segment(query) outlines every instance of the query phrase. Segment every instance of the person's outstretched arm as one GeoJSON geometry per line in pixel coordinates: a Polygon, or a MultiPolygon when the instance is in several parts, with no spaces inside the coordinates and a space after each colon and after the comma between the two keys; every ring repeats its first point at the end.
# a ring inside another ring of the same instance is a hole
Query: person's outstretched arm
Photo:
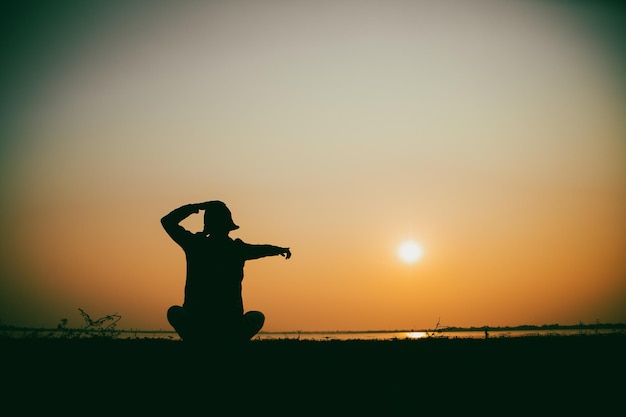
{"type": "Polygon", "coordinates": [[[244,243],[245,247],[245,258],[248,260],[256,259],[269,256],[273,256],[280,255],[288,259],[292,256],[289,247],[282,247],[266,244],[261,244],[257,245],[244,243]]]}
{"type": "Polygon", "coordinates": [[[180,222],[192,214],[198,213],[203,206],[202,203],[197,203],[193,204],[187,204],[175,209],[163,217],[161,219],[161,224],[170,237],[175,241],[180,244],[181,241],[192,233],[184,229],[180,224],[180,222]]]}

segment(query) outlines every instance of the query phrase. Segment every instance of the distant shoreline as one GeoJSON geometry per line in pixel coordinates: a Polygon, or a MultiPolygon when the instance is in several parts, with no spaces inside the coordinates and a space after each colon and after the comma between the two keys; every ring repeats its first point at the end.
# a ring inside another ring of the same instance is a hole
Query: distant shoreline
{"type": "MultiPolygon", "coordinates": [[[[581,330],[589,331],[602,330],[626,331],[626,323],[598,323],[588,324],[580,323],[578,324],[563,325],[557,324],[534,325],[500,326],[487,326],[489,325],[465,327],[449,326],[433,328],[411,329],[396,329],[392,330],[386,329],[356,330],[295,330],[273,331],[262,331],[258,334],[276,335],[291,334],[289,335],[306,334],[369,334],[376,333],[380,334],[399,333],[422,332],[428,333],[457,332],[482,332],[533,331],[568,330],[572,331],[581,330]]],[[[58,328],[32,327],[8,325],[0,325],[0,336],[10,331],[41,333],[50,332],[54,333],[73,332],[86,332],[85,328],[58,328]]],[[[159,329],[155,330],[143,329],[119,329],[102,329],[105,331],[113,333],[164,334],[175,334],[174,330],[159,329]]],[[[94,332],[93,328],[87,332],[94,332]]]]}

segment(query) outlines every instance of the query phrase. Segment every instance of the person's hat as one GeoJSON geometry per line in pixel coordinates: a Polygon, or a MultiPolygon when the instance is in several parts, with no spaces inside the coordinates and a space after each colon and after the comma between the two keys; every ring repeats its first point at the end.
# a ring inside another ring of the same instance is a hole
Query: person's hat
{"type": "Polygon", "coordinates": [[[230,231],[238,229],[240,227],[233,222],[231,212],[223,202],[219,201],[211,201],[206,203],[204,215],[204,230],[207,232],[218,230],[226,230],[230,231]]]}

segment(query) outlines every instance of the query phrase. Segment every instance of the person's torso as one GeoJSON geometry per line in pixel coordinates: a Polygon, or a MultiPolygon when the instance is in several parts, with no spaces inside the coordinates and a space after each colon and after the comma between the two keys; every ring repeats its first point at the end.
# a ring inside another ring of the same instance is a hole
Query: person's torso
{"type": "Polygon", "coordinates": [[[185,289],[185,307],[210,315],[243,315],[243,308],[241,294],[243,275],[243,269],[245,262],[241,248],[241,241],[235,241],[229,238],[215,239],[200,236],[196,236],[193,243],[184,248],[187,260],[187,279],[185,289]]]}

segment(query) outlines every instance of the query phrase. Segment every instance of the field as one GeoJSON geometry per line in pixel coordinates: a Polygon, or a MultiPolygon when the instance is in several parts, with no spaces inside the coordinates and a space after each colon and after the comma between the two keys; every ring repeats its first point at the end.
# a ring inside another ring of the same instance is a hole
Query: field
{"type": "Polygon", "coordinates": [[[414,340],[363,341],[254,340],[241,351],[226,353],[194,349],[179,341],[163,339],[85,339],[1,338],[4,399],[19,403],[28,410],[43,406],[48,410],[60,406],[78,409],[95,406],[99,410],[111,409],[171,412],[203,409],[202,415],[231,415],[268,408],[276,415],[288,411],[333,415],[338,411],[375,410],[411,410],[435,407],[444,410],[461,407],[469,413],[492,411],[502,406],[547,409],[549,405],[581,411],[586,407],[596,415],[600,410],[623,406],[626,341],[626,333],[601,335],[549,336],[472,339],[429,338],[414,340]],[[228,412],[209,412],[217,405],[228,412]]]}

